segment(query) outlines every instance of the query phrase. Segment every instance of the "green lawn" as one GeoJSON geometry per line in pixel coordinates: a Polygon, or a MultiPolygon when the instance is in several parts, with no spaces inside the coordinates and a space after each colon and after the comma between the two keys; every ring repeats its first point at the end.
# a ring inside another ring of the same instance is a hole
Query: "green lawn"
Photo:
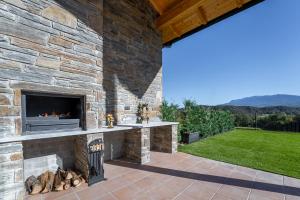
{"type": "Polygon", "coordinates": [[[207,138],[189,145],[184,145],[179,147],[179,151],[211,159],[217,160],[248,167],[254,168],[298,178],[300,178],[300,133],[291,133],[256,130],[247,130],[237,129],[230,132],[207,138]]]}

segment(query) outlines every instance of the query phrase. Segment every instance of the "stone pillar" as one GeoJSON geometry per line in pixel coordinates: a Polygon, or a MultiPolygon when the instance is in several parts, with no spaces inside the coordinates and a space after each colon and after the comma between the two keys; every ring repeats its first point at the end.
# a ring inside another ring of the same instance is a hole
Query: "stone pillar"
{"type": "Polygon", "coordinates": [[[141,164],[143,164],[149,162],[150,162],[150,128],[142,128],[141,131],[141,145],[142,143],[141,148],[141,164]]]}
{"type": "Polygon", "coordinates": [[[0,200],[8,200],[23,199],[25,192],[24,188],[23,175],[23,158],[22,143],[16,142],[17,143],[0,144],[0,196],[0,200]]]}
{"type": "Polygon", "coordinates": [[[175,153],[177,152],[178,142],[178,125],[172,125],[172,137],[171,135],[172,139],[172,143],[171,148],[172,148],[171,153],[175,153]]]}
{"type": "Polygon", "coordinates": [[[141,163],[139,164],[144,164],[150,161],[150,128],[143,128],[141,129],[137,129],[130,131],[127,132],[125,138],[125,144],[124,157],[134,162],[141,163]]]}
{"type": "Polygon", "coordinates": [[[151,130],[151,150],[156,151],[168,153],[176,153],[177,151],[177,129],[178,125],[167,125],[169,126],[153,127],[151,130]]]}
{"type": "Polygon", "coordinates": [[[75,158],[75,168],[80,171],[85,179],[86,180],[88,180],[88,173],[89,169],[88,165],[88,161],[87,142],[87,136],[85,135],[81,135],[83,136],[77,136],[75,139],[75,146],[74,150],[75,158]]]}

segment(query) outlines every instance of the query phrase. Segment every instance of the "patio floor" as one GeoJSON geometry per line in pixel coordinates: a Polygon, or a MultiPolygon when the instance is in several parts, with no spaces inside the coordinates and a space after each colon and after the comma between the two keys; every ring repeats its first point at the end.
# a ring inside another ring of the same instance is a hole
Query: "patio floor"
{"type": "Polygon", "coordinates": [[[293,200],[300,199],[300,180],[279,175],[211,160],[182,153],[170,154],[151,152],[151,162],[145,165],[138,165],[122,161],[110,161],[105,164],[105,176],[107,180],[94,185],[90,187],[84,185],[77,188],[72,188],[67,191],[59,192],[52,192],[47,194],[28,197],[25,199],[36,200],[36,199],[67,200],[131,200],[138,199],[143,200],[152,199],[201,200],[258,200],[262,199],[269,200],[293,200]]]}

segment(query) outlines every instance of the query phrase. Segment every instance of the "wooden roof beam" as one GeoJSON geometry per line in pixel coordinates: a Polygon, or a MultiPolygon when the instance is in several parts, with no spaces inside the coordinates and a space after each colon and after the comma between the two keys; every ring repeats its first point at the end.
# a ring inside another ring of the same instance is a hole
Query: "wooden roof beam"
{"type": "Polygon", "coordinates": [[[159,29],[163,29],[162,28],[170,25],[179,18],[188,12],[194,9],[198,9],[201,5],[201,3],[205,0],[181,0],[179,3],[167,10],[157,19],[156,24],[159,29]]]}

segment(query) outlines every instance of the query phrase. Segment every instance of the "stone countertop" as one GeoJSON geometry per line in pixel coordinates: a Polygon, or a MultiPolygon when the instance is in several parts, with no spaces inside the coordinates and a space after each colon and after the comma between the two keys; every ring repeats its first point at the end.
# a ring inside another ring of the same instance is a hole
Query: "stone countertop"
{"type": "Polygon", "coordinates": [[[93,129],[85,131],[81,130],[65,131],[58,131],[53,133],[49,132],[45,132],[38,134],[32,134],[10,137],[8,137],[0,139],[0,144],[4,143],[19,142],[32,140],[43,139],[54,138],[58,137],[73,136],[83,135],[97,133],[102,133],[118,131],[123,131],[130,130],[135,128],[139,128],[140,127],[126,126],[115,126],[112,128],[103,127],[98,129],[93,129]]]}
{"type": "Polygon", "coordinates": [[[118,126],[125,127],[129,127],[142,128],[146,128],[157,127],[164,126],[177,125],[180,123],[176,122],[148,122],[150,123],[136,124],[118,124],[118,126]]]}
{"type": "Polygon", "coordinates": [[[17,142],[27,141],[31,140],[44,139],[62,137],[83,135],[97,133],[105,133],[119,131],[123,131],[140,128],[147,128],[165,126],[174,125],[178,125],[178,122],[151,122],[147,124],[119,124],[113,128],[102,127],[102,128],[97,129],[93,129],[85,131],[81,130],[67,131],[58,131],[53,133],[49,132],[45,132],[38,134],[31,134],[4,138],[0,139],[0,144],[6,143],[17,142]]]}

